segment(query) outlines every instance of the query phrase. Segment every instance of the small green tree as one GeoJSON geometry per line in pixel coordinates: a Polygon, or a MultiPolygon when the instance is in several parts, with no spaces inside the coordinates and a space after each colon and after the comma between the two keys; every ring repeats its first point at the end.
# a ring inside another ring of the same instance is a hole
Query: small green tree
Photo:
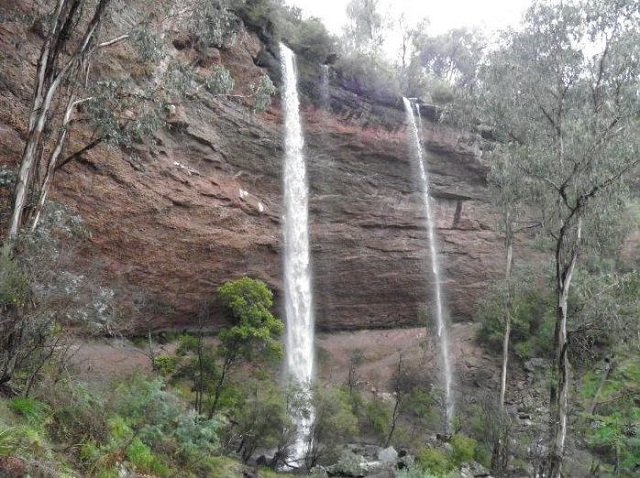
{"type": "Polygon", "coordinates": [[[219,345],[218,352],[222,359],[222,364],[214,391],[213,399],[208,411],[210,417],[217,411],[221,394],[224,388],[230,370],[241,362],[252,361],[257,357],[266,360],[281,359],[283,355],[283,346],[279,340],[284,328],[282,321],[272,314],[270,310],[273,305],[273,294],[264,282],[254,279],[244,277],[236,280],[227,282],[218,288],[218,297],[229,313],[234,325],[218,333],[219,345]]]}
{"type": "Polygon", "coordinates": [[[307,467],[311,468],[317,464],[319,460],[332,454],[336,454],[337,449],[358,433],[358,421],[353,409],[349,391],[345,389],[336,387],[319,387],[314,391],[313,402],[315,412],[310,435],[311,440],[306,460],[307,467]]]}

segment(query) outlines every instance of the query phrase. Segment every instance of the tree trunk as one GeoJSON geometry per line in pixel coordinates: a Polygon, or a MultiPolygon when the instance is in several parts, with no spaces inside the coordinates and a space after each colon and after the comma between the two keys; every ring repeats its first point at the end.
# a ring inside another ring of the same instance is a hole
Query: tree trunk
{"type": "Polygon", "coordinates": [[[13,196],[12,212],[7,239],[3,252],[5,256],[11,255],[14,243],[22,227],[23,219],[29,194],[35,191],[30,191],[30,184],[36,170],[41,167],[42,157],[38,157],[38,151],[43,149],[43,133],[60,86],[67,77],[73,66],[78,64],[92,50],[92,41],[107,8],[111,0],[98,0],[93,15],[82,35],[79,45],[63,64],[59,66],[59,61],[77,25],[78,17],[82,9],[85,0],[58,0],[52,23],[52,28],[42,47],[39,59],[37,76],[27,135],[27,141],[22,155],[18,177],[13,196]]]}
{"type": "Polygon", "coordinates": [[[562,229],[557,242],[556,254],[557,295],[558,304],[556,314],[556,323],[554,335],[554,351],[553,378],[556,382],[552,383],[550,396],[551,414],[551,447],[548,466],[548,478],[561,478],[567,432],[568,399],[569,391],[569,364],[567,352],[567,333],[568,299],[571,282],[577,259],[582,227],[582,220],[578,219],[576,238],[569,253],[564,251],[568,238],[569,231],[566,223],[562,229]],[[564,257],[568,253],[568,258],[564,257]]]}
{"type": "Polygon", "coordinates": [[[512,306],[511,291],[511,272],[513,257],[513,235],[511,225],[510,211],[507,211],[505,219],[506,235],[505,239],[506,243],[505,289],[504,302],[504,331],[502,353],[502,368],[500,392],[499,403],[499,410],[501,417],[505,411],[505,402],[508,364],[511,323],[511,310],[512,306]]]}

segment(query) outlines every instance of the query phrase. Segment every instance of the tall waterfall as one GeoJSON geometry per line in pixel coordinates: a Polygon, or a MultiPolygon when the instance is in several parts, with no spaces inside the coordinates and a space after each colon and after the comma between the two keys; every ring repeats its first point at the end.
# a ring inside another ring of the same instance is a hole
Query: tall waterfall
{"type": "Polygon", "coordinates": [[[330,107],[329,77],[330,71],[330,66],[326,64],[321,65],[320,88],[320,103],[321,109],[325,111],[329,111],[330,107]]]}
{"type": "Polygon", "coordinates": [[[418,167],[420,184],[424,209],[426,213],[434,287],[434,292],[436,303],[436,321],[443,371],[443,377],[445,397],[445,433],[450,434],[452,430],[452,424],[454,412],[454,401],[452,388],[453,374],[450,355],[447,323],[443,303],[441,278],[436,234],[431,202],[429,180],[421,138],[422,122],[418,105],[416,105],[416,111],[418,115],[418,124],[411,103],[407,98],[403,98],[407,121],[411,129],[411,139],[410,144],[415,161],[418,167]]]}
{"type": "MultiPolygon", "coordinates": [[[[286,319],[286,341],[285,345],[287,378],[296,385],[301,387],[304,394],[310,397],[310,388],[314,372],[314,321],[312,305],[310,255],[309,249],[308,210],[308,188],[304,152],[304,142],[300,118],[295,57],[292,51],[284,45],[280,44],[281,63],[284,80],[284,90],[283,103],[285,119],[284,196],[285,209],[284,226],[284,292],[286,319]]],[[[305,455],[313,414],[313,410],[309,415],[296,417],[298,433],[292,459],[301,462],[305,455]]]]}

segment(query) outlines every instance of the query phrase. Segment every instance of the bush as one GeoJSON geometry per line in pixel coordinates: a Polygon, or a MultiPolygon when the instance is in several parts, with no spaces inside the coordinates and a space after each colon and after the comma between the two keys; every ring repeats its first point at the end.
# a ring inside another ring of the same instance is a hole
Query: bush
{"type": "Polygon", "coordinates": [[[22,416],[32,425],[44,426],[47,419],[50,415],[51,409],[48,405],[30,398],[14,398],[9,403],[9,409],[15,413],[22,416]]]}
{"type": "Polygon", "coordinates": [[[108,439],[109,433],[107,418],[104,413],[96,413],[105,409],[107,403],[84,383],[62,382],[54,389],[50,393],[46,398],[53,411],[51,423],[48,424],[49,433],[54,439],[63,443],[72,444],[83,443],[89,441],[93,441],[97,443],[104,443],[108,439]]]}
{"type": "Polygon", "coordinates": [[[164,477],[168,477],[173,476],[170,469],[153,453],[149,447],[136,437],[127,448],[126,453],[127,460],[136,467],[136,470],[144,472],[151,473],[164,477]]]}
{"type": "Polygon", "coordinates": [[[605,468],[623,474],[628,473],[630,477],[637,468],[637,464],[640,460],[640,409],[637,398],[640,394],[640,360],[634,347],[618,349],[618,355],[611,364],[611,370],[606,381],[602,382],[600,374],[588,373],[583,379],[583,399],[586,407],[594,407],[594,415],[586,414],[583,418],[580,429],[589,447],[602,461],[605,468]]]}
{"type": "Polygon", "coordinates": [[[17,262],[18,261],[5,257],[3,253],[0,259],[0,309],[11,306],[16,307],[23,307],[27,300],[30,294],[30,287],[28,277],[17,262]]]}
{"type": "Polygon", "coordinates": [[[253,111],[257,113],[261,113],[267,110],[270,106],[273,95],[278,91],[268,75],[262,76],[258,85],[250,85],[253,93],[254,101],[253,111]]]}
{"type": "Polygon", "coordinates": [[[179,401],[176,396],[164,390],[164,382],[159,379],[148,381],[137,377],[130,383],[119,388],[118,393],[119,397],[116,409],[117,413],[122,416],[141,439],[150,446],[166,446],[168,442],[174,441],[179,454],[186,460],[216,452],[219,447],[218,433],[220,426],[218,421],[204,419],[191,410],[187,409],[184,404],[179,401]]]}
{"type": "Polygon", "coordinates": [[[167,377],[172,375],[176,372],[180,358],[181,357],[175,356],[166,356],[162,355],[154,358],[154,364],[153,362],[154,369],[158,371],[163,377],[167,377]]]}
{"type": "Polygon", "coordinates": [[[459,465],[463,463],[471,461],[474,459],[476,446],[477,444],[476,440],[461,434],[457,434],[452,437],[451,442],[453,449],[451,458],[455,465],[459,465]]]}
{"type": "Polygon", "coordinates": [[[307,458],[307,464],[312,467],[322,458],[337,456],[337,450],[358,434],[358,420],[354,412],[349,391],[335,387],[319,388],[314,391],[313,402],[315,413],[312,429],[312,447],[307,458]]]}
{"type": "Polygon", "coordinates": [[[388,437],[391,421],[391,410],[389,404],[376,397],[364,404],[364,415],[363,419],[364,423],[361,422],[365,430],[368,429],[375,433],[375,435],[381,439],[388,437]]]}
{"type": "MultiPolygon", "coordinates": [[[[512,304],[511,342],[512,348],[519,357],[526,359],[536,356],[548,357],[551,352],[553,328],[555,321],[554,299],[550,288],[539,278],[540,274],[532,271],[526,267],[516,271],[512,280],[511,300],[512,304]]],[[[478,333],[478,341],[492,350],[498,352],[502,350],[502,346],[504,326],[504,302],[505,284],[501,282],[490,289],[489,293],[478,305],[477,313],[482,326],[478,333]]]]}
{"type": "Polygon", "coordinates": [[[438,476],[442,476],[453,469],[453,464],[452,462],[445,452],[435,449],[428,449],[420,453],[417,458],[417,462],[421,469],[431,472],[438,476]]]}
{"type": "Polygon", "coordinates": [[[239,403],[230,411],[231,423],[227,430],[229,437],[238,437],[238,442],[229,439],[230,444],[245,462],[259,449],[283,449],[292,442],[292,437],[287,435],[287,430],[296,430],[288,413],[284,395],[278,384],[267,380],[261,380],[249,379],[238,385],[240,396],[239,403]]]}
{"type": "Polygon", "coordinates": [[[18,446],[16,428],[6,427],[0,425],[0,457],[6,457],[14,455],[18,446]]]}

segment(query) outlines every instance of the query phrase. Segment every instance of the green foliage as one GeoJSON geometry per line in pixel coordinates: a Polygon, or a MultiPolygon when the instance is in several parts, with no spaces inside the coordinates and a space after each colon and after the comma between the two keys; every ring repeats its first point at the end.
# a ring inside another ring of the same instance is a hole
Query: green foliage
{"type": "Polygon", "coordinates": [[[251,85],[254,98],[254,103],[253,110],[257,113],[261,113],[265,111],[270,107],[273,95],[277,92],[277,88],[276,88],[268,75],[262,76],[258,85],[251,85]]]}
{"type": "MultiPolygon", "coordinates": [[[[536,356],[548,357],[551,352],[555,309],[553,303],[554,297],[551,289],[541,277],[541,273],[527,267],[515,270],[511,282],[511,303],[512,311],[511,334],[510,338],[513,349],[519,357],[526,359],[536,356]]],[[[504,282],[498,282],[491,288],[489,292],[478,304],[477,313],[482,325],[478,333],[478,340],[496,352],[501,351],[504,327],[504,282]]]]}
{"type": "Polygon", "coordinates": [[[162,42],[160,37],[152,32],[152,31],[147,24],[146,28],[138,27],[130,34],[130,40],[137,53],[139,58],[143,63],[150,64],[159,64],[165,57],[165,53],[162,47],[162,42]]]}
{"type": "Polygon", "coordinates": [[[307,461],[308,465],[313,466],[317,463],[319,459],[337,455],[338,450],[358,434],[358,420],[353,408],[353,401],[349,391],[339,387],[319,387],[314,390],[312,402],[314,407],[314,419],[312,427],[312,446],[307,461]]]}
{"type": "Polygon", "coordinates": [[[640,272],[632,271],[621,273],[616,271],[612,261],[586,257],[585,268],[576,272],[574,280],[574,286],[569,302],[572,320],[570,324],[571,336],[569,352],[574,363],[587,367],[601,359],[619,344],[628,342],[636,338],[640,328],[637,318],[640,313],[640,272]]]}
{"type": "Polygon", "coordinates": [[[594,408],[594,414],[583,416],[579,429],[591,450],[603,461],[603,471],[608,469],[611,474],[615,473],[632,476],[640,458],[640,408],[636,399],[640,394],[640,359],[633,347],[629,349],[618,349],[619,355],[614,358],[606,381],[602,382],[602,373],[588,372],[583,378],[582,397],[586,406],[594,408]]]}
{"type": "Polygon", "coordinates": [[[240,25],[236,16],[233,12],[232,8],[235,3],[231,0],[210,0],[198,3],[197,8],[193,8],[189,17],[188,24],[188,29],[196,36],[201,47],[205,48],[210,46],[219,47],[229,46],[234,42],[236,33],[239,29],[240,25]]]}
{"type": "Polygon", "coordinates": [[[273,294],[264,282],[246,277],[237,280],[228,282],[218,288],[218,296],[233,318],[234,326],[220,332],[218,336],[225,357],[233,359],[239,356],[251,360],[257,352],[263,359],[271,357],[281,358],[283,354],[282,344],[277,340],[281,335],[285,325],[269,311],[273,304],[273,294]]]}
{"type": "Polygon", "coordinates": [[[424,390],[415,388],[405,397],[404,404],[404,409],[405,413],[420,419],[427,423],[432,423],[436,421],[438,412],[436,401],[432,395],[424,390]]]}
{"type": "Polygon", "coordinates": [[[453,469],[453,464],[449,457],[444,451],[436,449],[426,449],[417,456],[417,463],[421,469],[432,473],[438,476],[442,476],[453,469]]]}
{"type": "Polygon", "coordinates": [[[144,442],[151,446],[160,447],[177,438],[177,452],[185,458],[217,452],[219,446],[218,432],[221,425],[216,421],[203,419],[194,412],[188,409],[172,394],[164,389],[164,383],[158,379],[151,381],[142,380],[138,379],[118,390],[119,402],[118,411],[120,415],[126,418],[128,424],[144,442]]]}
{"type": "Polygon", "coordinates": [[[6,427],[0,424],[0,457],[5,457],[13,455],[16,451],[18,447],[18,441],[17,436],[16,429],[11,427],[6,427]]]}
{"type": "Polygon", "coordinates": [[[36,425],[43,426],[49,417],[52,409],[46,404],[30,398],[14,398],[9,403],[9,409],[22,416],[32,425],[36,425]]]}
{"type": "Polygon", "coordinates": [[[30,284],[27,276],[21,267],[15,259],[7,257],[3,253],[0,259],[0,308],[9,306],[18,307],[23,307],[28,299],[30,292],[30,284]]]}
{"type": "Polygon", "coordinates": [[[389,431],[391,424],[391,414],[392,412],[390,404],[375,396],[372,400],[365,402],[364,411],[364,415],[361,420],[361,427],[369,429],[379,437],[384,437],[388,436],[389,431]]]}
{"type": "Polygon", "coordinates": [[[95,412],[98,410],[103,410],[107,407],[104,398],[90,388],[85,383],[64,381],[46,396],[47,402],[52,409],[53,415],[48,427],[49,435],[54,439],[63,443],[83,443],[89,441],[100,443],[106,441],[109,434],[109,428],[105,414],[95,412]]]}
{"type": "Polygon", "coordinates": [[[153,365],[155,369],[161,375],[165,377],[172,376],[177,370],[178,365],[180,357],[176,356],[169,356],[163,355],[155,357],[153,365]]]}
{"type": "Polygon", "coordinates": [[[335,65],[336,76],[344,88],[357,94],[366,96],[380,101],[387,102],[395,100],[400,92],[400,88],[398,80],[391,66],[381,57],[356,53],[351,53],[340,58],[335,65]]]}
{"type": "Polygon", "coordinates": [[[128,461],[135,466],[135,469],[146,473],[152,473],[158,476],[165,477],[170,477],[174,475],[169,468],[153,453],[149,447],[136,437],[126,449],[126,456],[128,461]]]}
{"type": "Polygon", "coordinates": [[[351,451],[347,449],[342,451],[337,462],[329,468],[330,475],[357,477],[362,477],[366,475],[366,470],[363,456],[355,454],[351,451]]]}
{"type": "Polygon", "coordinates": [[[417,34],[414,41],[422,66],[435,77],[443,81],[447,84],[458,88],[469,89],[473,88],[477,81],[477,71],[482,59],[486,41],[480,32],[462,28],[450,30],[437,36],[428,36],[422,33],[417,34]]]}
{"type": "Polygon", "coordinates": [[[226,95],[231,93],[234,87],[234,82],[230,72],[223,66],[219,65],[215,65],[213,68],[212,74],[205,79],[205,88],[211,93],[215,95],[226,95]]]}
{"type": "Polygon", "coordinates": [[[455,465],[459,465],[463,463],[471,461],[474,459],[477,443],[474,439],[461,434],[455,434],[452,438],[450,443],[451,443],[453,449],[451,458],[455,465]]]}
{"type": "Polygon", "coordinates": [[[390,26],[389,18],[380,10],[381,5],[380,0],[350,0],[347,6],[347,12],[348,22],[343,40],[349,47],[353,51],[368,54],[379,54],[384,42],[390,26]]]}
{"type": "Polygon", "coordinates": [[[295,431],[295,426],[288,412],[284,394],[277,384],[269,380],[259,380],[251,379],[239,384],[240,399],[238,404],[230,410],[231,424],[226,433],[232,437],[241,437],[240,443],[233,443],[233,447],[243,460],[250,458],[257,449],[282,449],[292,441],[292,434],[287,432],[295,431]]]}
{"type": "Polygon", "coordinates": [[[92,82],[87,93],[91,100],[84,102],[84,112],[88,123],[93,129],[95,135],[105,142],[112,145],[131,149],[136,144],[151,136],[163,123],[162,113],[164,105],[164,98],[156,93],[155,84],[145,84],[146,91],[131,78],[123,79],[111,78],[92,82]]]}

